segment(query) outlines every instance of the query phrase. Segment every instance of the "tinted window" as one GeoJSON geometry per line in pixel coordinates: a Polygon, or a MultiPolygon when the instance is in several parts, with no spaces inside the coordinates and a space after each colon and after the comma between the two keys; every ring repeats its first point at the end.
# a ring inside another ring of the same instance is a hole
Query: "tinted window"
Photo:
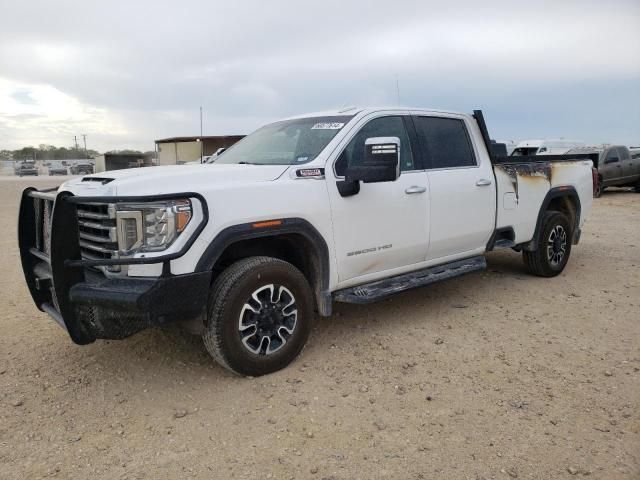
{"type": "Polygon", "coordinates": [[[464,124],[462,120],[445,118],[429,117],[415,117],[415,127],[426,158],[427,165],[431,168],[445,168],[473,166],[477,165],[475,159],[469,137],[464,124]]]}
{"type": "Polygon", "coordinates": [[[626,148],[622,147],[618,147],[617,149],[619,155],[618,155],[621,160],[626,160],[630,159],[630,155],[628,150],[626,148]]]}
{"type": "Polygon", "coordinates": [[[619,159],[619,155],[617,151],[617,149],[613,148],[607,153],[605,160],[610,160],[614,158],[615,158],[619,159]]]}
{"type": "Polygon", "coordinates": [[[362,164],[365,152],[365,139],[373,137],[398,137],[400,140],[400,163],[401,171],[413,170],[414,166],[413,157],[408,136],[402,117],[398,116],[390,116],[373,119],[362,127],[345,148],[336,162],[335,167],[336,174],[343,177],[347,166],[362,164]]]}

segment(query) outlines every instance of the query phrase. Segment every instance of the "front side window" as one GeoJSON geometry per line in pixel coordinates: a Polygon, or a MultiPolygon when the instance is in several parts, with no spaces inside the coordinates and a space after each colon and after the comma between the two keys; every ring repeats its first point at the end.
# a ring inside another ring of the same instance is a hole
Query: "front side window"
{"type": "Polygon", "coordinates": [[[215,164],[245,164],[268,165],[296,165],[310,162],[318,155],[345,125],[351,120],[354,116],[328,116],[326,117],[311,117],[278,122],[264,126],[246,137],[215,158],[215,164]]]}
{"type": "Polygon", "coordinates": [[[365,124],[351,140],[347,146],[339,156],[335,164],[335,172],[337,176],[344,176],[346,169],[351,166],[361,165],[364,159],[365,151],[365,142],[367,138],[378,137],[398,137],[400,140],[400,171],[407,171],[415,169],[414,162],[409,139],[402,116],[388,116],[374,119],[365,124]]]}
{"type": "Polygon", "coordinates": [[[622,147],[618,147],[618,151],[620,160],[628,160],[630,159],[630,155],[628,150],[626,148],[622,147]]]}
{"type": "Polygon", "coordinates": [[[458,119],[419,116],[414,118],[416,131],[425,155],[427,165],[431,168],[447,168],[476,166],[475,158],[470,140],[463,121],[458,119]]]}
{"type": "Polygon", "coordinates": [[[620,157],[617,151],[617,149],[613,148],[607,153],[605,160],[606,161],[618,161],[620,157]]]}

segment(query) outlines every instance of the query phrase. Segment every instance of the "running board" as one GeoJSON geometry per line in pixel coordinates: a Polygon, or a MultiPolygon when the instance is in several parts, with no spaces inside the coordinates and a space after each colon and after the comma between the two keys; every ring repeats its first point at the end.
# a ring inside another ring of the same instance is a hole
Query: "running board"
{"type": "Polygon", "coordinates": [[[333,294],[333,299],[338,302],[362,304],[371,303],[385,298],[397,293],[413,289],[473,272],[482,270],[486,268],[486,261],[483,255],[420,270],[338,291],[333,294]]]}

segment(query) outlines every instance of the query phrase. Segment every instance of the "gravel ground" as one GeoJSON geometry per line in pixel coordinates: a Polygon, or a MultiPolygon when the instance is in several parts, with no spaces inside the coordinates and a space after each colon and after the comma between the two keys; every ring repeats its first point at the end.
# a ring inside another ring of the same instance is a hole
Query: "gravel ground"
{"type": "Polygon", "coordinates": [[[583,235],[563,275],[551,280],[527,276],[519,255],[510,251],[490,253],[489,270],[408,293],[369,307],[337,304],[335,316],[319,321],[302,356],[286,370],[261,378],[237,378],[215,365],[199,339],[177,329],[144,332],[123,341],[99,341],[86,347],[75,346],[55,323],[33,306],[22,277],[16,243],[16,218],[20,189],[34,181],[43,186],[56,179],[0,179],[0,290],[0,479],[62,478],[351,479],[464,479],[557,478],[640,479],[640,195],[620,190],[605,193],[595,204],[583,235]]]}

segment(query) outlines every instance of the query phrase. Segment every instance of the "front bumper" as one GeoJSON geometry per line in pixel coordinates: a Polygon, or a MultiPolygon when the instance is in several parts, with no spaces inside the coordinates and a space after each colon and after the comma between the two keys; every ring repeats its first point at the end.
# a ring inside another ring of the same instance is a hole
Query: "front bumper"
{"type": "MultiPolygon", "coordinates": [[[[151,326],[162,326],[175,321],[192,319],[204,313],[211,279],[211,272],[201,272],[183,275],[171,275],[168,261],[184,253],[146,259],[129,259],[93,261],[82,259],[79,244],[76,205],[78,198],[66,192],[57,194],[53,191],[40,191],[30,188],[24,191],[19,212],[18,239],[22,265],[26,282],[36,306],[48,314],[69,333],[72,340],[78,344],[87,344],[99,339],[121,339],[151,326]],[[109,278],[90,268],[96,264],[124,264],[133,263],[163,263],[163,275],[157,278],[109,278]]],[[[206,208],[203,203],[206,219],[206,208]]]]}

